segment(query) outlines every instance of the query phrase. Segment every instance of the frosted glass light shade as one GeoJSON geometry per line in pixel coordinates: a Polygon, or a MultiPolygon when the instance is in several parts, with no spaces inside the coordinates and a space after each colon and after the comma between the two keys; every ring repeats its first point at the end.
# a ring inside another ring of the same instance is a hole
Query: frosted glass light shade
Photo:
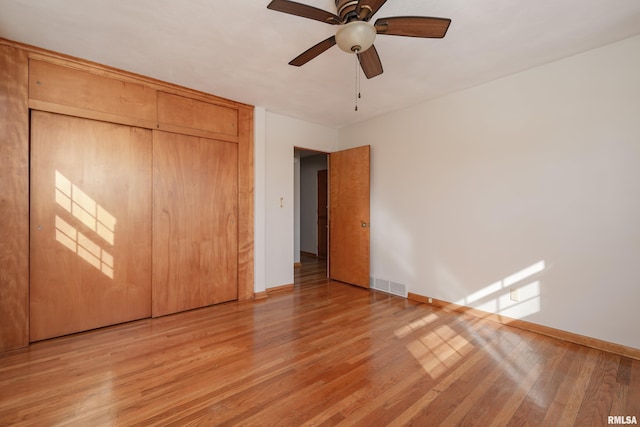
{"type": "Polygon", "coordinates": [[[340,27],[335,36],[337,45],[344,51],[350,53],[359,52],[363,52],[370,48],[373,44],[376,36],[376,30],[374,26],[368,22],[360,21],[352,21],[340,27]]]}

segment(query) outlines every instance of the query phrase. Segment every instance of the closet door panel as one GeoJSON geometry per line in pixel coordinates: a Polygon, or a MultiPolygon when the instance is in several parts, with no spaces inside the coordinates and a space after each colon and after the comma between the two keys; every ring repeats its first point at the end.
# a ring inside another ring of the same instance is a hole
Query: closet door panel
{"type": "Polygon", "coordinates": [[[153,142],[153,286],[152,311],[154,317],[237,299],[238,238],[238,144],[159,131],[154,131],[153,142]]]}
{"type": "Polygon", "coordinates": [[[146,317],[151,315],[151,131],[120,125],[34,111],[31,123],[31,230],[30,265],[30,340],[34,341],[146,317]]]}

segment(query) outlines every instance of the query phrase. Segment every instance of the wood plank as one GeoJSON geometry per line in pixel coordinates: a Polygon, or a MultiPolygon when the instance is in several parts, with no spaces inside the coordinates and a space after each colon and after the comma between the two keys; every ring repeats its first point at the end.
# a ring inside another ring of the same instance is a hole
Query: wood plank
{"type": "Polygon", "coordinates": [[[151,128],[155,130],[161,130],[167,132],[200,137],[210,139],[229,142],[238,143],[240,139],[238,135],[230,135],[198,129],[188,127],[162,123],[154,123],[151,128]]]}
{"type": "Polygon", "coordinates": [[[591,358],[588,356],[589,348],[570,343],[568,343],[569,347],[567,351],[567,363],[563,362],[562,369],[555,373],[554,376],[558,377],[556,392],[547,405],[543,409],[547,411],[541,425],[564,425],[575,418],[575,413],[578,409],[572,410],[575,406],[575,402],[581,399],[583,395],[574,396],[573,387],[580,389],[581,384],[577,381],[573,383],[566,382],[564,378],[577,378],[582,369],[590,369],[584,363],[591,358]],[[559,421],[563,419],[564,424],[559,421]]]}
{"type": "MultiPolygon", "coordinates": [[[[294,283],[308,283],[314,280],[318,281],[326,280],[327,274],[327,259],[318,258],[318,257],[301,253],[301,266],[294,268],[294,283]]],[[[270,292],[275,288],[270,288],[269,291],[270,292]]]]}
{"type": "Polygon", "coordinates": [[[206,131],[236,137],[238,136],[238,109],[232,108],[164,92],[158,92],[158,116],[159,130],[165,124],[206,131]]]}
{"type": "Polygon", "coordinates": [[[627,399],[622,402],[615,408],[618,412],[615,414],[640,414],[640,361],[634,359],[630,368],[630,379],[627,394],[627,399]]]}
{"type": "Polygon", "coordinates": [[[237,299],[238,295],[238,148],[237,144],[157,131],[154,131],[153,144],[153,289],[152,304],[154,317],[237,299]]]}
{"type": "MultiPolygon", "coordinates": [[[[532,357],[531,362],[524,364],[519,362],[512,367],[510,378],[518,388],[511,395],[507,402],[494,410],[485,411],[485,418],[477,418],[482,422],[489,422],[494,411],[499,413],[492,418],[506,426],[508,420],[511,424],[524,423],[529,423],[533,425],[541,425],[546,413],[546,408],[537,405],[535,401],[526,397],[543,395],[551,396],[560,384],[552,381],[562,363],[567,361],[563,357],[567,349],[567,343],[563,346],[553,345],[553,340],[546,340],[541,337],[533,344],[538,346],[535,350],[527,353],[523,357],[532,357]],[[527,367],[533,365],[535,366],[533,379],[530,374],[523,378],[527,367]],[[521,392],[523,386],[527,387],[526,393],[521,392]],[[539,356],[544,351],[545,357],[539,356]],[[545,365],[539,362],[545,360],[545,365]]],[[[489,400],[479,402],[479,406],[489,406],[496,403],[489,400]]],[[[466,416],[473,417],[473,413],[466,416]]]]}
{"type": "Polygon", "coordinates": [[[254,164],[254,133],[253,108],[239,108],[239,119],[238,171],[238,300],[252,299],[254,292],[254,164]]]}
{"type": "MultiPolygon", "coordinates": [[[[0,425],[105,424],[168,425],[443,425],[459,419],[463,425],[575,425],[607,425],[606,415],[636,414],[640,407],[640,364],[635,360],[620,365],[618,356],[462,314],[329,280],[320,273],[297,282],[292,292],[282,292],[257,301],[234,302],[35,343],[28,348],[0,356],[0,425]],[[551,415],[540,423],[521,414],[522,403],[530,401],[536,412],[551,415]],[[620,394],[614,385],[618,378],[627,388],[614,413],[605,411],[606,403],[620,394]],[[593,405],[597,410],[584,411],[593,405]]],[[[302,258],[302,269],[318,267],[302,258]]]]}
{"type": "MultiPolygon", "coordinates": [[[[464,409],[456,412],[458,405],[462,405],[467,410],[471,407],[470,400],[464,401],[471,392],[476,396],[480,395],[483,387],[489,387],[492,382],[484,383],[486,377],[500,375],[500,362],[513,359],[525,344],[519,336],[510,334],[506,331],[497,330],[491,332],[491,340],[484,336],[474,343],[475,350],[468,353],[470,357],[465,357],[456,369],[439,373],[436,383],[428,393],[421,394],[419,389],[413,389],[405,392],[410,396],[417,396],[416,400],[407,405],[405,401],[399,399],[391,410],[369,415],[367,419],[372,419],[377,416],[391,418],[396,411],[399,415],[395,418],[398,422],[407,423],[414,419],[418,419],[428,413],[431,417],[431,422],[437,425],[446,419],[463,417],[466,413],[464,409]],[[498,360],[486,356],[495,354],[501,355],[498,360]]],[[[479,327],[484,321],[475,322],[473,330],[482,331],[479,327]]]]}
{"type": "MultiPolygon", "coordinates": [[[[522,416],[523,411],[519,410],[524,402],[529,402],[526,396],[535,395],[535,386],[544,382],[542,378],[546,372],[553,372],[557,362],[564,349],[560,347],[550,346],[542,340],[541,346],[534,351],[526,351],[519,355],[517,360],[509,369],[505,368],[492,387],[483,395],[475,401],[474,406],[464,417],[464,423],[476,423],[480,425],[488,425],[492,423],[499,425],[506,425],[510,421],[517,420],[517,416],[522,416]],[[540,363],[540,359],[553,361],[546,366],[540,363]],[[539,357],[541,353],[545,354],[544,358],[539,357]]],[[[524,417],[528,422],[534,425],[541,425],[530,413],[524,417]]]]}
{"type": "Polygon", "coordinates": [[[566,387],[565,390],[571,390],[565,403],[561,414],[558,420],[558,425],[575,425],[578,412],[583,401],[588,384],[593,374],[598,357],[601,354],[596,350],[590,349],[585,358],[581,361],[583,364],[580,371],[575,374],[573,383],[571,387],[566,387]]]}
{"type": "Polygon", "coordinates": [[[60,114],[75,117],[131,126],[148,129],[157,129],[157,124],[156,120],[147,120],[123,116],[116,114],[102,112],[78,107],[59,104],[58,103],[29,99],[29,109],[60,114]]]}
{"type": "Polygon", "coordinates": [[[151,315],[151,226],[151,131],[137,128],[41,112],[33,112],[31,132],[31,194],[30,339],[34,341],[146,317],[151,315]]]}
{"type": "Polygon", "coordinates": [[[156,106],[156,91],[142,84],[123,81],[38,60],[33,59],[29,60],[29,98],[36,100],[105,113],[148,121],[156,120],[157,115],[156,106]]]}
{"type": "Polygon", "coordinates": [[[0,234],[1,238],[0,251],[0,352],[16,349],[28,345],[29,239],[29,129],[27,99],[28,77],[28,63],[26,53],[13,47],[0,45],[0,216],[0,234]]]}
{"type": "Polygon", "coordinates": [[[576,425],[588,425],[595,420],[603,420],[602,424],[606,424],[607,415],[609,415],[615,393],[616,376],[620,358],[615,355],[604,352],[598,355],[597,362],[580,406],[576,419],[576,425]]]}

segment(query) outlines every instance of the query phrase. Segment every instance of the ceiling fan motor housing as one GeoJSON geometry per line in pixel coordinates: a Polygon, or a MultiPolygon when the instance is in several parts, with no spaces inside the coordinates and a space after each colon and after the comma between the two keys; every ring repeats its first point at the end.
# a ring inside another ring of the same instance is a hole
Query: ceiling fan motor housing
{"type": "Polygon", "coordinates": [[[337,15],[341,18],[342,22],[346,23],[358,18],[357,10],[358,0],[335,0],[336,7],[337,11],[337,15]]]}

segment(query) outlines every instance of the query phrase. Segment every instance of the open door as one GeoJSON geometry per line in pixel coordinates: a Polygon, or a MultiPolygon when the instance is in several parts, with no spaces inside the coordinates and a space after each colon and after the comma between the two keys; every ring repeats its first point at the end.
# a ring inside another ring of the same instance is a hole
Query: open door
{"type": "Polygon", "coordinates": [[[370,229],[369,225],[370,211],[370,145],[336,152],[329,154],[329,278],[362,287],[369,288],[370,261],[370,229]]]}

